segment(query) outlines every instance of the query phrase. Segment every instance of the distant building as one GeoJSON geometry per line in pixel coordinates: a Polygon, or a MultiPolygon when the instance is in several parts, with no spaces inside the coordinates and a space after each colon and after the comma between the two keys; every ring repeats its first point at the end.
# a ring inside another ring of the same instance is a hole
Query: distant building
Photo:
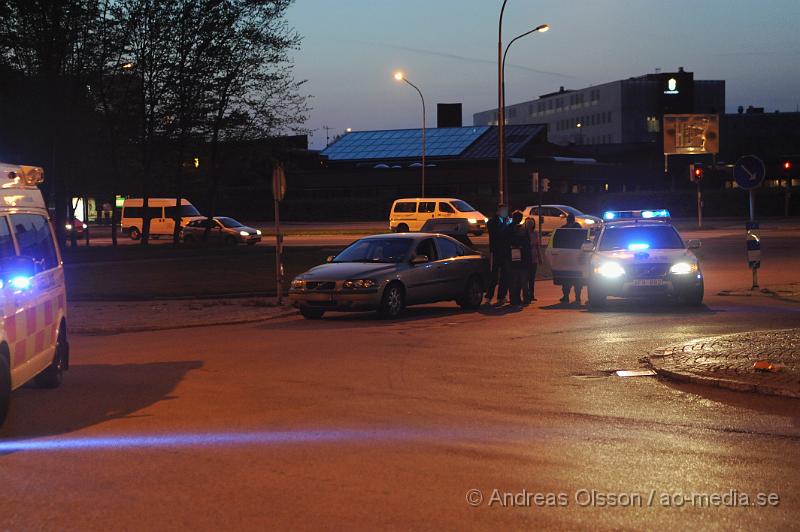
{"type": "MultiPolygon", "coordinates": [[[[680,68],[677,72],[648,74],[575,90],[561,87],[559,91],[543,95],[537,99],[506,106],[506,124],[546,124],[548,128],[548,142],[561,145],[591,145],[645,143],[660,143],[663,115],[678,113],[725,113],[725,80],[695,80],[692,72],[687,72],[680,68]]],[[[473,122],[475,126],[497,124],[497,108],[473,114],[473,122]]]]}

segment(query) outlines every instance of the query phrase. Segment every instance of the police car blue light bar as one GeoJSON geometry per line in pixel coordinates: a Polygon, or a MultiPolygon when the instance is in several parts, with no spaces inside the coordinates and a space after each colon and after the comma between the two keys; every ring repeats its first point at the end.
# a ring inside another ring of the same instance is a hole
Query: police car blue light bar
{"type": "Polygon", "coordinates": [[[671,218],[668,209],[660,209],[658,210],[638,210],[616,211],[606,211],[603,215],[604,220],[630,220],[645,219],[662,220],[671,218]]]}

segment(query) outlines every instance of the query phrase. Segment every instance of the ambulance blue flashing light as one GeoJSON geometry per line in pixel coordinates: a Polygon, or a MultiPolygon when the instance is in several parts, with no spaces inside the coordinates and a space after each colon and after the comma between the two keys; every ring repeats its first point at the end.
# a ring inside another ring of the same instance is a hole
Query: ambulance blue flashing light
{"type": "Polygon", "coordinates": [[[607,220],[612,220],[616,217],[616,213],[612,211],[608,211],[604,213],[603,218],[607,220]]]}
{"type": "Polygon", "coordinates": [[[19,290],[25,290],[30,288],[31,284],[31,278],[26,276],[16,276],[11,279],[10,284],[15,288],[19,290]]]}

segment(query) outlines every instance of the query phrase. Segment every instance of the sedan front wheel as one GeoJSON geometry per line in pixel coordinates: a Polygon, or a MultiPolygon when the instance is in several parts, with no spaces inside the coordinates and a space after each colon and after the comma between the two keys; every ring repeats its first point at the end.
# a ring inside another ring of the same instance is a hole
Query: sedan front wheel
{"type": "Polygon", "coordinates": [[[402,313],[405,307],[405,300],[403,288],[399,283],[395,282],[390,284],[385,288],[382,299],[379,311],[380,315],[387,318],[396,318],[402,313]]]}

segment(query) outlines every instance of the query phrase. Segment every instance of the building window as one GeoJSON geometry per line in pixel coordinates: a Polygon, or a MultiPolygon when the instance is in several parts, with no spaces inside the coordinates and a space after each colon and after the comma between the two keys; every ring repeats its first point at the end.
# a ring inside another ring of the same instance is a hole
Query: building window
{"type": "Polygon", "coordinates": [[[656,116],[647,116],[646,121],[647,133],[658,133],[660,130],[660,122],[656,116]]]}

